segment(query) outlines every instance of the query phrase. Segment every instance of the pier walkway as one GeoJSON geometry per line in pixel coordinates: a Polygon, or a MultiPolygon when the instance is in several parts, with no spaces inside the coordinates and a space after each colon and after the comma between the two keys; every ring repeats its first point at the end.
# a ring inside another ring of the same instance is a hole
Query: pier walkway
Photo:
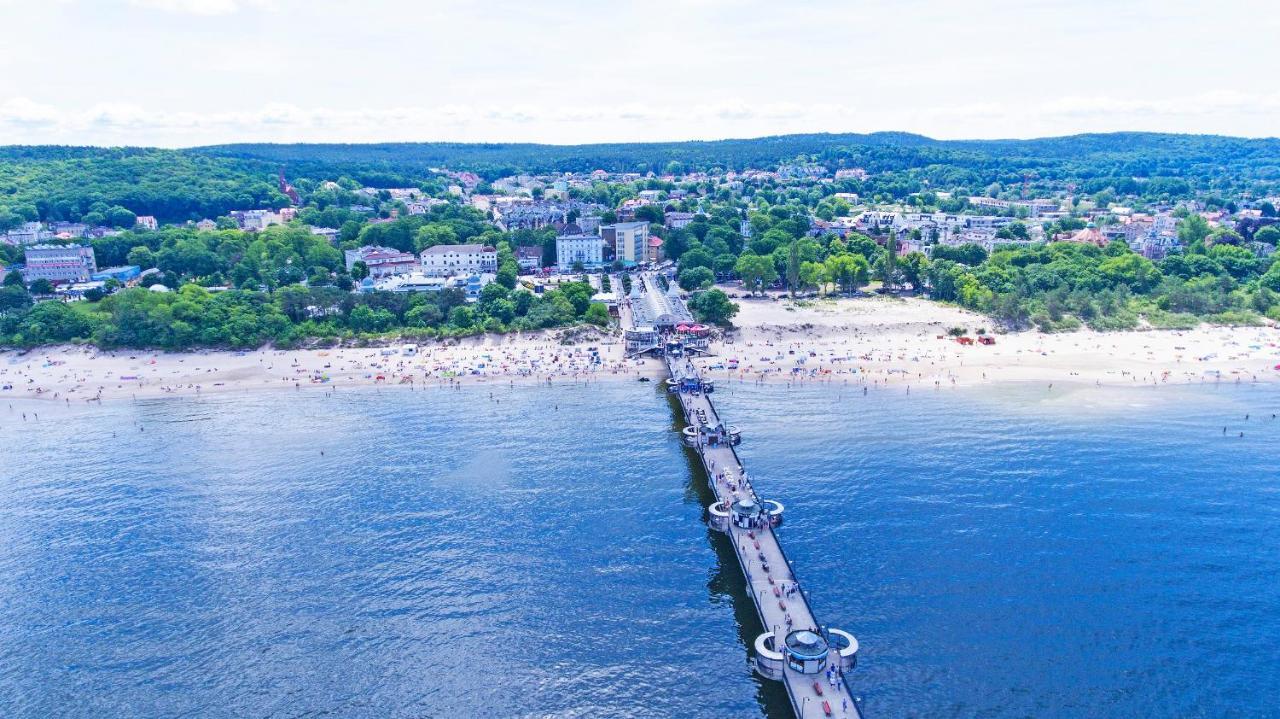
{"type": "MultiPolygon", "coordinates": [[[[774,510],[780,522],[783,506],[759,497],[744,465],[734,448],[738,435],[717,412],[697,372],[681,352],[663,352],[686,425],[697,430],[686,430],[681,439],[698,454],[717,502],[709,510],[713,527],[728,534],[764,632],[755,642],[755,664],[759,674],[783,682],[798,719],[833,717],[856,719],[862,718],[843,670],[833,684],[828,668],[852,669],[856,662],[857,642],[850,634],[820,625],[778,538],[770,511],[754,519],[736,515],[734,508],[754,507],[774,510]],[[803,645],[806,635],[802,630],[811,630],[823,639],[811,646],[803,645]],[[796,642],[795,652],[789,651],[793,637],[796,642]],[[807,648],[812,660],[803,660],[807,648]]],[[[645,286],[654,288],[653,277],[644,277],[645,286]]],[[[626,327],[631,313],[622,315],[626,327]]]]}

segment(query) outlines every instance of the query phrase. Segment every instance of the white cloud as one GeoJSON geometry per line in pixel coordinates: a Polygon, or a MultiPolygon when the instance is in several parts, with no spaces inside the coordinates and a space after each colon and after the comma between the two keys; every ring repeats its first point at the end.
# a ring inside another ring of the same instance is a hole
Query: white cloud
{"type": "Polygon", "coordinates": [[[56,126],[60,119],[56,108],[20,97],[9,99],[0,105],[0,126],[6,125],[18,129],[25,129],[46,128],[56,126]]]}
{"type": "Polygon", "coordinates": [[[1075,96],[1039,103],[1017,104],[986,102],[897,110],[894,115],[870,114],[874,108],[842,102],[788,103],[751,103],[741,99],[682,106],[652,103],[562,106],[536,103],[479,105],[458,103],[429,107],[416,106],[331,108],[275,102],[254,109],[201,112],[164,110],[123,102],[101,103],[86,108],[56,107],[16,97],[0,103],[0,132],[25,134],[33,142],[79,142],[179,146],[242,141],[537,141],[567,143],[635,140],[714,139],[794,132],[908,130],[943,137],[1017,137],[1115,129],[1139,129],[1222,132],[1205,121],[1210,117],[1255,118],[1264,127],[1280,108],[1280,95],[1214,91],[1176,98],[1147,99],[1101,95],[1075,96]],[[1046,128],[1050,131],[1022,131],[1018,128],[1046,128]],[[930,132],[937,127],[949,128],[949,132],[930,132]]]}
{"type": "Polygon", "coordinates": [[[130,4],[139,7],[162,10],[167,12],[182,13],[209,16],[230,14],[238,11],[240,7],[237,0],[130,0],[130,4]]]}
{"type": "MultiPolygon", "coordinates": [[[[979,0],[963,5],[936,0],[814,0],[778,4],[760,0],[654,0],[648,2],[375,0],[0,0],[0,27],[18,28],[0,44],[0,142],[194,145],[235,141],[511,140],[577,142],[757,136],[790,132],[904,130],[940,137],[1026,137],[1124,128],[1251,135],[1276,134],[1280,97],[1272,91],[1280,50],[1268,33],[1224,33],[1194,0],[1134,0],[1120,8],[1100,0],[979,0]],[[134,37],[103,51],[102,37],[134,37]]],[[[1249,17],[1258,28],[1276,27],[1280,17],[1257,12],[1257,0],[1217,0],[1217,17],[1249,17]]]]}
{"type": "Polygon", "coordinates": [[[129,4],[136,7],[154,9],[174,13],[204,16],[213,16],[234,14],[247,7],[251,7],[263,9],[273,7],[272,3],[267,0],[129,0],[129,4]]]}

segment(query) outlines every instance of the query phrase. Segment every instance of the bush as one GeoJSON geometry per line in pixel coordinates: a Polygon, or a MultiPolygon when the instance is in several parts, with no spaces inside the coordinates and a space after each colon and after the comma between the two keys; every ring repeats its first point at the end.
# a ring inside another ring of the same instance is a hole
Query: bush
{"type": "Polygon", "coordinates": [[[1140,325],[1140,318],[1134,313],[1123,309],[1110,315],[1096,315],[1087,322],[1088,326],[1095,331],[1124,331],[1137,329],[1140,325]]]}
{"type": "Polygon", "coordinates": [[[1183,313],[1165,311],[1157,308],[1153,308],[1144,314],[1144,318],[1153,328],[1162,329],[1175,329],[1186,330],[1193,329],[1199,326],[1200,320],[1194,315],[1183,313]]]}
{"type": "Polygon", "coordinates": [[[1040,331],[1047,333],[1072,332],[1079,330],[1083,325],[1079,319],[1070,315],[1064,315],[1055,320],[1047,312],[1038,312],[1031,317],[1031,320],[1040,331]]]}
{"type": "Polygon", "coordinates": [[[1209,323],[1215,325],[1232,326],[1259,326],[1265,324],[1260,316],[1255,312],[1248,310],[1228,310],[1223,312],[1210,315],[1204,319],[1209,323]]]}

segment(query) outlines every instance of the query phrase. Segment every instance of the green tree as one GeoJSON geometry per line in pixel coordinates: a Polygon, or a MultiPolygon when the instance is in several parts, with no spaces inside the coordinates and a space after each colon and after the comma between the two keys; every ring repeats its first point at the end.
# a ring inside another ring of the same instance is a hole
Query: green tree
{"type": "Polygon", "coordinates": [[[1268,225],[1260,229],[1255,233],[1254,238],[1256,241],[1268,244],[1274,246],[1280,244],[1280,229],[1273,225],[1268,225]]]}
{"type": "Polygon", "coordinates": [[[691,291],[704,288],[709,287],[714,283],[714,275],[708,268],[697,266],[699,267],[691,267],[680,271],[677,276],[679,286],[686,291],[691,291]]]}
{"type": "Polygon", "coordinates": [[[1266,271],[1258,279],[1258,286],[1264,288],[1271,290],[1273,292],[1280,292],[1280,260],[1275,260],[1266,271]]]}
{"type": "Polygon", "coordinates": [[[500,268],[496,274],[495,283],[507,289],[514,289],[518,279],[518,272],[514,267],[505,265],[500,268]]]}
{"type": "Polygon", "coordinates": [[[804,287],[810,287],[819,289],[825,291],[825,286],[828,281],[824,263],[809,261],[801,263],[799,274],[799,283],[804,287]]]}
{"type": "Polygon", "coordinates": [[[800,283],[800,278],[801,256],[799,245],[799,240],[790,242],[788,249],[786,269],[786,277],[790,296],[794,298],[797,287],[800,283]]]}
{"type": "Polygon", "coordinates": [[[156,266],[155,256],[151,249],[143,244],[132,248],[128,253],[126,257],[126,262],[130,265],[134,265],[144,270],[152,268],[156,266]]]}
{"type": "Polygon", "coordinates": [[[1197,214],[1191,214],[1178,223],[1177,231],[1180,242],[1186,247],[1202,241],[1212,232],[1205,218],[1197,214]]]}
{"type": "Polygon", "coordinates": [[[923,279],[927,271],[928,259],[922,252],[911,252],[903,257],[900,267],[903,280],[912,286],[913,290],[917,292],[923,289],[923,279]]]}
{"type": "Polygon", "coordinates": [[[778,273],[771,258],[752,254],[745,254],[738,258],[734,271],[743,282],[745,287],[753,293],[762,293],[767,286],[778,279],[778,273]]]}
{"type": "Polygon", "coordinates": [[[421,328],[438,326],[445,317],[439,307],[434,304],[421,304],[407,310],[405,314],[405,321],[408,326],[421,328]]]}
{"type": "Polygon", "coordinates": [[[987,258],[988,254],[979,244],[967,243],[955,246],[943,245],[938,245],[933,248],[932,254],[933,260],[948,260],[971,266],[976,266],[980,264],[987,258]]]}
{"type": "Polygon", "coordinates": [[[877,266],[877,272],[884,286],[891,289],[896,287],[899,274],[897,264],[897,251],[898,245],[895,232],[890,230],[885,247],[886,252],[881,256],[877,266]]]}
{"type": "Polygon", "coordinates": [[[1098,265],[1098,270],[1108,281],[1113,287],[1122,284],[1135,291],[1145,292],[1157,285],[1161,279],[1160,271],[1149,260],[1131,252],[1124,255],[1108,258],[1098,265]]]}
{"type": "Polygon", "coordinates": [[[825,263],[826,276],[840,287],[842,293],[849,294],[867,283],[870,267],[866,258],[859,254],[843,254],[830,256],[825,263]]]}
{"type": "Polygon", "coordinates": [[[136,214],[124,207],[117,205],[108,209],[105,215],[107,223],[115,227],[127,229],[133,228],[137,223],[137,218],[136,214]]]}
{"type": "Polygon", "coordinates": [[[453,308],[449,314],[449,324],[455,328],[464,329],[471,328],[475,323],[475,314],[471,308],[465,305],[461,305],[453,308]]]}
{"type": "Polygon", "coordinates": [[[414,246],[417,252],[438,245],[456,244],[458,240],[457,234],[451,226],[444,224],[429,224],[418,229],[414,237],[414,246]]]}
{"type": "Polygon", "coordinates": [[[692,267],[704,267],[710,269],[714,269],[714,263],[713,256],[705,249],[698,245],[681,255],[678,264],[680,269],[682,270],[692,267]]]}
{"type": "Polygon", "coordinates": [[[728,324],[732,318],[738,311],[738,305],[730,301],[727,295],[719,289],[713,289],[695,294],[688,304],[699,321],[712,324],[721,325],[728,324]]]}
{"type": "Polygon", "coordinates": [[[602,327],[609,325],[610,317],[607,307],[601,303],[591,303],[583,317],[586,322],[602,327]]]}
{"type": "Polygon", "coordinates": [[[0,314],[11,312],[24,309],[32,305],[32,299],[26,288],[20,284],[16,286],[11,285],[7,284],[0,286],[0,314]]]}

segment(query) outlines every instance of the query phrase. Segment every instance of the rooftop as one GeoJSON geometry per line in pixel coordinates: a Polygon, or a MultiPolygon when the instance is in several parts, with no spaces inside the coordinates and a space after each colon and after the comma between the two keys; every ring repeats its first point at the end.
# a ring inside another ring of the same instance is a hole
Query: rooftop
{"type": "Polygon", "coordinates": [[[461,253],[496,252],[496,248],[487,245],[477,244],[456,244],[454,245],[437,245],[426,249],[422,251],[422,255],[435,254],[442,254],[454,252],[461,253]]]}

